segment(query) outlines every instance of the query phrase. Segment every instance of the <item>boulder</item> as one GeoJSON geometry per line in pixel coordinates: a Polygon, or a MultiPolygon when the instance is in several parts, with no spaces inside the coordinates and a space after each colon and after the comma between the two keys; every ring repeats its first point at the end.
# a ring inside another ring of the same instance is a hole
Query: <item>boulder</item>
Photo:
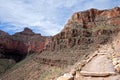
{"type": "Polygon", "coordinates": [[[65,74],[64,75],[57,78],[57,80],[74,80],[74,76],[73,78],[72,74],[67,73],[65,74]]]}
{"type": "Polygon", "coordinates": [[[118,72],[120,73],[120,64],[118,64],[114,66],[114,69],[118,72]]]}
{"type": "Polygon", "coordinates": [[[112,63],[115,67],[115,65],[120,64],[120,59],[118,58],[114,58],[112,59],[112,63]]]}

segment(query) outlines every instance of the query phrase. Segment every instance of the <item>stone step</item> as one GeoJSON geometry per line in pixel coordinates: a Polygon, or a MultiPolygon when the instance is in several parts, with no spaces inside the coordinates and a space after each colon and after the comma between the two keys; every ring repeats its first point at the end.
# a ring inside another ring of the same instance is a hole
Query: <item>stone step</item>
{"type": "Polygon", "coordinates": [[[90,72],[84,71],[80,71],[80,73],[82,76],[86,76],[99,77],[105,77],[113,75],[117,75],[116,74],[115,72],[90,72]]]}

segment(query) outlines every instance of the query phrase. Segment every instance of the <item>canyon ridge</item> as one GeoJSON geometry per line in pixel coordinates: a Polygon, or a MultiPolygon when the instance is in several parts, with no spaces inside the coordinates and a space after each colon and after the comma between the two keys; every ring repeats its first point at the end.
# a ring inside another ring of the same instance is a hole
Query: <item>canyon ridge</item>
{"type": "MultiPolygon", "coordinates": [[[[70,18],[64,27],[61,32],[51,37],[46,37],[39,34],[35,34],[31,29],[27,28],[24,29],[24,31],[13,34],[15,35],[10,35],[5,32],[1,31],[0,32],[0,36],[1,58],[7,58],[5,56],[4,54],[18,55],[22,55],[23,57],[19,59],[21,60],[16,60],[15,55],[12,59],[13,61],[13,59],[18,63],[9,69],[6,70],[0,77],[1,80],[104,80],[119,80],[120,78],[120,73],[119,75],[120,67],[120,36],[119,38],[120,32],[119,34],[120,28],[120,7],[116,7],[112,9],[101,10],[95,9],[91,9],[84,11],[79,12],[75,12],[70,18]]],[[[10,62],[10,60],[7,61],[10,62]]]]}

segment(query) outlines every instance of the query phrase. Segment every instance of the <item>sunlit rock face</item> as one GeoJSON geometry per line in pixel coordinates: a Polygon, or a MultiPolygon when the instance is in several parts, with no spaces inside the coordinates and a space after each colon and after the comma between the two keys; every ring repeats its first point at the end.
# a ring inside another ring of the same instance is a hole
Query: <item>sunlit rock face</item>
{"type": "Polygon", "coordinates": [[[65,48],[65,47],[70,48],[74,46],[74,45],[87,44],[87,45],[90,44],[94,43],[99,45],[100,44],[104,44],[109,41],[111,41],[112,38],[111,37],[112,35],[116,35],[120,30],[120,9],[119,7],[115,7],[115,8],[107,10],[102,10],[92,9],[80,12],[75,12],[72,16],[68,21],[64,28],[59,34],[55,35],[52,39],[52,43],[49,45],[51,50],[65,48]]]}

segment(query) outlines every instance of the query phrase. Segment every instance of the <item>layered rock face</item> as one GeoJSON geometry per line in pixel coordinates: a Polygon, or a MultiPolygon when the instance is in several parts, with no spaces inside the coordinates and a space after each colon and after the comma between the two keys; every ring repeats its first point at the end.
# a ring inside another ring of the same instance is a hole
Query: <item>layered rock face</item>
{"type": "Polygon", "coordinates": [[[120,8],[118,7],[116,7],[110,10],[102,10],[92,9],[85,11],[81,12],[77,12],[72,15],[72,16],[68,21],[64,28],[60,33],[56,35],[52,38],[52,43],[48,46],[50,46],[51,50],[65,48],[67,47],[68,48],[74,47],[72,46],[77,45],[86,45],[94,43],[95,44],[104,44],[109,41],[111,41],[112,38],[111,37],[112,35],[116,35],[120,30],[120,8]]]}
{"type": "Polygon", "coordinates": [[[16,33],[13,35],[9,35],[9,34],[5,32],[0,30],[0,64],[1,62],[0,67],[0,74],[2,74],[12,67],[18,62],[22,60],[27,56],[31,54],[36,53],[34,54],[42,52],[44,48],[45,49],[46,47],[45,46],[47,45],[49,41],[48,41],[47,37],[41,36],[41,34],[37,34],[32,31],[31,29],[27,28],[26,28],[21,32],[16,33]]]}
{"type": "MultiPolygon", "coordinates": [[[[82,12],[78,12],[74,13],[70,19],[69,18],[67,25],[66,23],[65,27],[60,34],[57,34],[53,39],[53,41],[59,41],[61,37],[63,37],[62,38],[66,44],[65,47],[73,47],[77,45],[86,44],[89,46],[91,44],[95,44],[90,47],[92,47],[97,44],[102,46],[101,44],[104,44],[108,42],[112,42],[107,45],[102,45],[104,46],[100,48],[93,53],[93,57],[92,55],[87,59],[89,60],[84,59],[82,64],[82,61],[80,61],[77,67],[79,69],[75,71],[75,68],[74,70],[66,74],[72,75],[72,76],[68,78],[68,77],[63,75],[63,76],[57,78],[57,80],[62,80],[60,79],[69,80],[75,76],[73,80],[97,80],[101,79],[110,80],[115,80],[119,79],[120,75],[118,72],[120,72],[120,49],[120,43],[119,34],[118,34],[120,30],[120,9],[119,7],[115,7],[115,8],[108,10],[102,10],[92,9],[82,12]],[[114,37],[115,39],[112,39],[113,35],[114,37]],[[117,36],[116,39],[115,36],[116,36],[117,36]],[[111,57],[108,57],[109,56],[111,57]]],[[[56,45],[54,45],[55,47],[56,49],[56,45]]]]}
{"type": "MultiPolygon", "coordinates": [[[[33,33],[31,29],[27,28],[25,28],[24,31],[16,33],[13,35],[12,34],[12,39],[18,41],[22,42],[25,46],[27,48],[22,48],[25,49],[27,50],[21,50],[19,51],[24,51],[26,53],[31,53],[35,52],[38,53],[42,51],[44,47],[46,39],[48,38],[40,35],[42,34],[35,34],[34,31],[33,33]]],[[[21,49],[22,47],[23,46],[19,46],[21,49]]]]}
{"type": "MultiPolygon", "coordinates": [[[[54,36],[53,36],[51,40],[48,39],[46,40],[44,49],[49,49],[39,54],[35,55],[30,58],[26,58],[29,59],[22,62],[25,62],[14,70],[1,77],[2,80],[22,80],[20,79],[29,80],[39,80],[37,79],[43,80],[87,80],[92,77],[89,77],[86,79],[87,78],[83,75],[84,76],[79,76],[80,71],[82,70],[82,74],[83,74],[90,76],[101,76],[103,77],[107,75],[112,75],[112,73],[111,72],[99,73],[101,74],[97,73],[100,72],[108,67],[107,72],[109,68],[109,64],[110,60],[108,60],[108,57],[106,53],[112,53],[111,45],[102,47],[101,49],[101,44],[105,44],[108,42],[112,42],[112,37],[116,35],[120,30],[120,7],[116,7],[110,10],[103,10],[91,9],[86,11],[74,13],[70,19],[68,21],[64,28],[61,32],[54,36]],[[55,79],[57,75],[62,75],[58,73],[66,72],[65,71],[66,67],[68,70],[72,65],[76,64],[75,68],[68,73],[67,73],[57,79],[55,79]],[[83,69],[82,69],[88,62],[93,63],[95,63],[89,67],[89,65],[88,64],[87,70],[91,70],[92,68],[92,74],[91,72],[83,73],[83,71],[87,68],[83,69]],[[107,66],[103,68],[103,64],[99,64],[104,62],[105,60],[105,66],[107,66]],[[94,70],[98,71],[94,74],[93,72],[94,70]],[[76,61],[81,62],[77,65],[76,61]],[[48,51],[50,50],[55,50],[53,51],[48,51]]],[[[21,39],[20,38],[16,38],[16,35],[21,36],[25,38],[25,40],[22,40],[24,43],[28,43],[26,42],[28,38],[24,35],[26,31],[30,34],[26,34],[28,35],[33,35],[32,31],[28,29],[27,29],[20,33],[17,33],[12,37],[20,41],[21,39]]],[[[118,79],[114,79],[108,78],[105,80],[116,80],[118,79]]],[[[119,69],[119,65],[115,67],[117,71],[119,69]]],[[[114,49],[119,49],[119,47],[118,47],[114,49]]],[[[94,78],[90,79],[93,80],[93,79],[94,78]]],[[[99,77],[94,77],[97,78],[99,77]]]]}
{"type": "MultiPolygon", "coordinates": [[[[7,56],[12,55],[17,57],[17,55],[21,55],[22,58],[26,57],[25,56],[25,55],[33,53],[40,53],[43,49],[46,42],[44,41],[46,41],[46,37],[41,36],[41,34],[35,34],[34,31],[33,33],[31,29],[27,28],[25,28],[24,31],[16,33],[13,35],[12,36],[2,31],[0,31],[0,44],[1,52],[5,53],[3,54],[7,56]]],[[[18,59],[17,61],[19,61],[18,59]]]]}

